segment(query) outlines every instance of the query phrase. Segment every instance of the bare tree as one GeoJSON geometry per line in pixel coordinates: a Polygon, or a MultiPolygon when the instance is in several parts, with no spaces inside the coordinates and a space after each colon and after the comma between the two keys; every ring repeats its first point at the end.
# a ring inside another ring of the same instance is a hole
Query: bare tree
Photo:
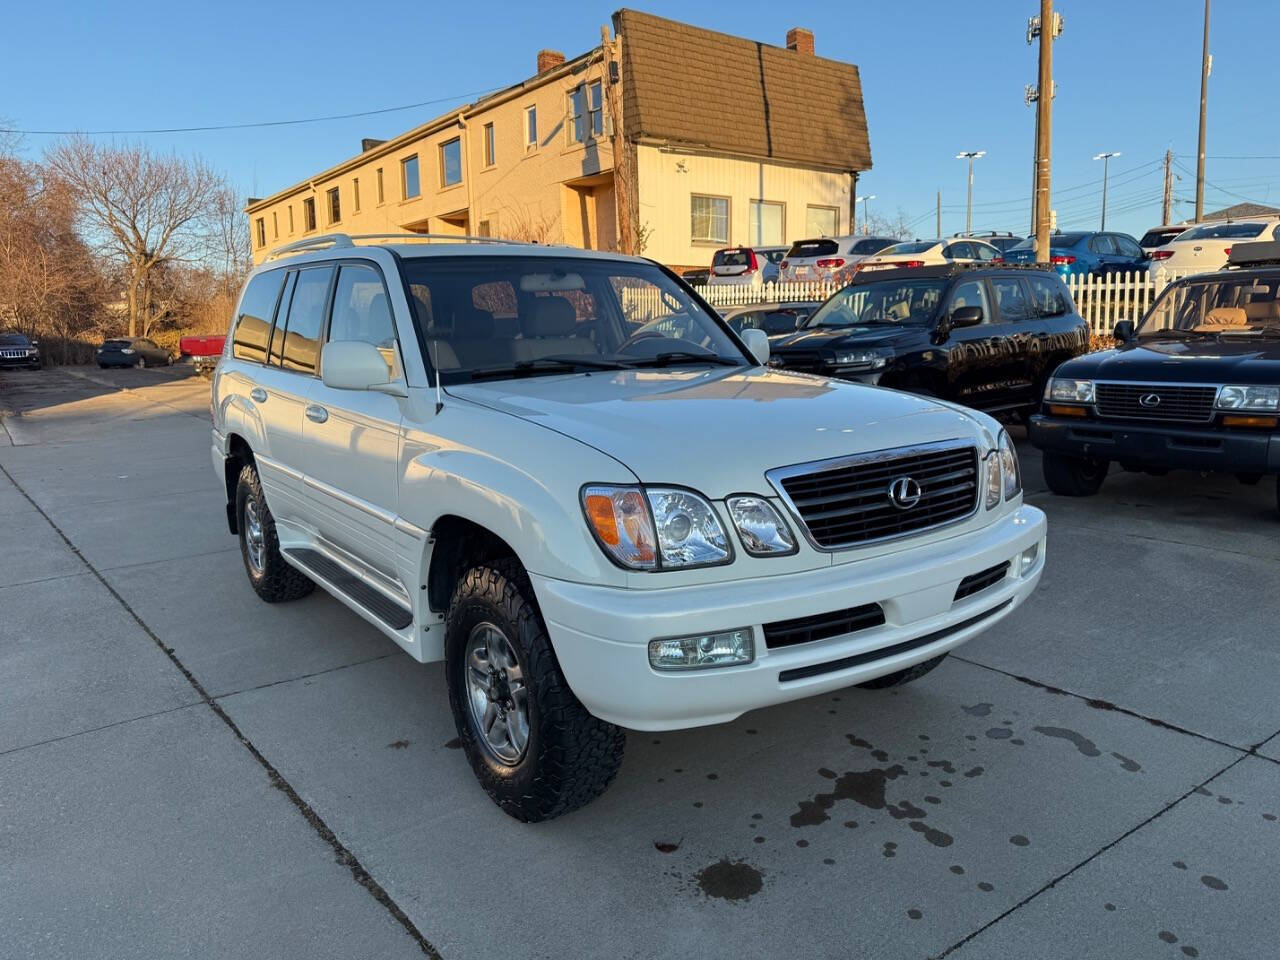
{"type": "Polygon", "coordinates": [[[80,136],[60,142],[47,155],[47,164],[71,188],[79,204],[78,215],[81,224],[97,247],[123,269],[130,335],[149,333],[153,318],[152,277],[158,266],[202,261],[209,253],[210,237],[228,191],[225,179],[202,160],[157,155],[140,146],[102,145],[80,136]]]}

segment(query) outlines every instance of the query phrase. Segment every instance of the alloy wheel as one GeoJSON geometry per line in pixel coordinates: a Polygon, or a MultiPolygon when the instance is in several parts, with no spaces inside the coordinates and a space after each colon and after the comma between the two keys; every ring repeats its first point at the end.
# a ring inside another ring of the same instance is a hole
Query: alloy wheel
{"type": "Polygon", "coordinates": [[[491,622],[482,622],[473,628],[467,642],[465,664],[468,706],[479,740],[495,759],[508,766],[518,764],[527,750],[529,737],[528,692],[523,669],[515,650],[505,633],[491,622]]]}
{"type": "Polygon", "coordinates": [[[262,574],[264,566],[265,539],[262,520],[256,499],[250,498],[245,501],[244,518],[246,551],[251,568],[255,575],[262,574]]]}

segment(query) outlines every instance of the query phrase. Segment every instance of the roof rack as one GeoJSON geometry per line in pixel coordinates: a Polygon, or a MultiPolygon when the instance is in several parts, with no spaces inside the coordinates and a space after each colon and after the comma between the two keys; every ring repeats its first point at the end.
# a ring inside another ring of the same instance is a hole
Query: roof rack
{"type": "Polygon", "coordinates": [[[350,248],[356,246],[356,241],[391,240],[399,242],[420,242],[447,241],[469,243],[516,244],[520,242],[500,238],[450,234],[404,232],[399,233],[365,234],[350,235],[343,233],[332,233],[304,239],[276,248],[266,255],[264,262],[286,256],[326,249],[350,248]]]}
{"type": "Polygon", "coordinates": [[[1241,268],[1280,265],[1280,241],[1233,242],[1226,267],[1233,268],[1241,268]]]}

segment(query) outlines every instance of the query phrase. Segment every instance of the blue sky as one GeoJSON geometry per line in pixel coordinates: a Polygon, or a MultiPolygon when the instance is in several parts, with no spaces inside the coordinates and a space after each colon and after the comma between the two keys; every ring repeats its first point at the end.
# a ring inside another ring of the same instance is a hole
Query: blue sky
{"type": "MultiPolygon", "coordinates": [[[[594,45],[615,4],[590,2],[488,3],[471,9],[433,3],[372,5],[333,2],[180,4],[136,0],[129,4],[51,2],[10,6],[5,16],[9,42],[0,70],[0,118],[30,130],[155,128],[305,118],[441,100],[438,105],[350,120],[271,128],[135,137],[158,149],[201,154],[227,173],[242,194],[266,195],[358,152],[360,137],[390,137],[478,94],[528,77],[540,46],[577,54],[594,45]]],[[[1028,230],[1034,110],[1023,104],[1023,88],[1036,79],[1036,51],[1025,43],[1026,17],[1037,10],[1036,0],[866,2],[835,4],[634,2],[639,9],[779,45],[790,25],[814,29],[818,55],[854,62],[861,68],[874,164],[859,186],[876,211],[905,213],[923,236],[934,233],[934,191],[942,190],[944,233],[963,229],[966,168],[960,150],[986,149],[975,173],[974,229],[1028,230]]],[[[1097,227],[1102,163],[1090,160],[1099,151],[1122,151],[1112,163],[1107,227],[1139,234],[1159,221],[1163,152],[1170,148],[1182,168],[1174,196],[1194,199],[1202,3],[1197,0],[1131,1],[1059,0],[1067,28],[1055,47],[1054,202],[1063,229],[1097,227]]],[[[1280,34],[1280,1],[1215,0],[1210,34],[1215,63],[1210,84],[1206,209],[1249,199],[1280,204],[1280,115],[1274,105],[1275,38],[1280,34]]],[[[26,135],[27,152],[38,154],[54,137],[26,135]]],[[[1178,216],[1190,216],[1192,204],[1177,204],[1178,216]]]]}

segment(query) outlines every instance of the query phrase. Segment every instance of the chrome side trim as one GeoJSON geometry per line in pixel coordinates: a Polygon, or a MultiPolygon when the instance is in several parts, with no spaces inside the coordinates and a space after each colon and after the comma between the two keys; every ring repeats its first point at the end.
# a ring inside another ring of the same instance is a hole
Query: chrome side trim
{"type": "Polygon", "coordinates": [[[390,526],[394,526],[397,519],[395,514],[369,502],[309,476],[304,476],[303,481],[306,486],[377,519],[390,526]]]}
{"type": "Polygon", "coordinates": [[[255,453],[254,458],[257,463],[266,465],[271,469],[295,481],[301,482],[305,479],[302,473],[286,466],[282,463],[259,453],[255,453]]]}
{"type": "Polygon", "coordinates": [[[956,438],[947,440],[909,446],[885,449],[835,458],[779,467],[766,471],[765,476],[784,504],[793,521],[801,531],[812,548],[821,553],[839,553],[867,546],[916,536],[967,521],[977,514],[983,502],[983,465],[985,460],[975,440],[956,438]],[[830,547],[820,545],[813,537],[805,520],[784,487],[782,481],[798,476],[894,460],[904,457],[926,453],[972,449],[976,458],[976,491],[974,508],[963,516],[903,533],[894,534],[830,547]]]}

